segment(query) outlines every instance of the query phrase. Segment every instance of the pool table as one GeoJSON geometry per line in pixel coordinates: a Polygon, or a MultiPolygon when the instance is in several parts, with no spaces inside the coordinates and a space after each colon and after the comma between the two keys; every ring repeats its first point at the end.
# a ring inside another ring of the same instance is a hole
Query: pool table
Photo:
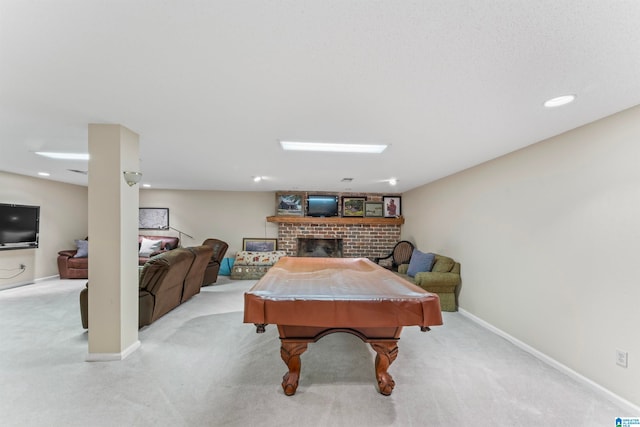
{"type": "Polygon", "coordinates": [[[258,333],[264,332],[267,324],[276,324],[281,342],[281,356],[289,371],[284,375],[282,385],[285,395],[294,395],[297,389],[301,366],[300,356],[307,348],[307,344],[334,332],[344,332],[352,334],[370,344],[376,353],[375,368],[379,393],[390,396],[395,385],[392,376],[386,371],[396,358],[398,353],[397,342],[404,326],[419,326],[422,331],[428,331],[430,326],[441,325],[442,320],[438,296],[422,289],[365,258],[339,258],[283,257],[244,295],[244,323],[254,323],[258,333]]]}

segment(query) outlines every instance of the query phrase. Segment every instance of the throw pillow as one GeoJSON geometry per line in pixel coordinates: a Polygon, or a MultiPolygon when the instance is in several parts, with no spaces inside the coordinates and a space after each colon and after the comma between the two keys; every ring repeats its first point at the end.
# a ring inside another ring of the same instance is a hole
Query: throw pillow
{"type": "Polygon", "coordinates": [[[139,255],[143,257],[148,257],[154,252],[160,250],[162,242],[161,240],[154,240],[150,239],[142,238],[141,247],[140,245],[139,255]]]}
{"type": "Polygon", "coordinates": [[[424,272],[431,271],[431,269],[435,259],[435,255],[431,253],[424,253],[414,248],[412,254],[407,272],[408,276],[413,277],[420,272],[424,272]]]}
{"type": "Polygon", "coordinates": [[[77,251],[74,257],[79,258],[88,257],[88,241],[86,240],[75,240],[75,242],[77,247],[77,251]]]}
{"type": "Polygon", "coordinates": [[[224,276],[228,276],[231,274],[231,270],[234,263],[235,259],[231,258],[224,258],[220,266],[219,274],[224,276]]]}

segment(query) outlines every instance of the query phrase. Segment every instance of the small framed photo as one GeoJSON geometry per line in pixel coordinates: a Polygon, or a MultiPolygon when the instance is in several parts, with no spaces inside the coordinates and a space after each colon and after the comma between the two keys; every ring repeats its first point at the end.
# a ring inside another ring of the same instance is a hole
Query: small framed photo
{"type": "Polygon", "coordinates": [[[364,206],[366,199],[357,197],[343,197],[342,211],[343,217],[364,217],[364,206]]]}
{"type": "Polygon", "coordinates": [[[304,216],[305,200],[305,193],[299,192],[278,192],[276,195],[276,216],[304,216]]]}
{"type": "Polygon", "coordinates": [[[364,217],[383,217],[384,215],[383,202],[369,201],[365,201],[365,206],[364,217]]]}
{"type": "Polygon", "coordinates": [[[243,238],[243,250],[246,251],[262,252],[275,251],[277,248],[277,238],[243,238]]]}
{"type": "Polygon", "coordinates": [[[397,196],[383,196],[384,213],[384,217],[394,218],[401,216],[401,197],[397,196]]]}

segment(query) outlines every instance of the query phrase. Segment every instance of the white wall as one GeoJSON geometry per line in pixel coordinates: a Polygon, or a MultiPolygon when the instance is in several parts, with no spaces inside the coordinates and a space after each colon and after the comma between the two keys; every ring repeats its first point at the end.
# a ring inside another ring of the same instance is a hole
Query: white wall
{"type": "Polygon", "coordinates": [[[75,248],[74,239],[84,238],[87,234],[87,188],[79,186],[4,172],[0,172],[0,203],[8,203],[40,206],[40,228],[39,247],[34,249],[6,250],[0,251],[0,289],[22,284],[31,283],[36,279],[58,275],[57,262],[57,253],[61,250],[75,248]],[[12,278],[7,278],[18,273],[18,264],[26,264],[26,272],[12,278]]]}
{"type": "MultiPolygon", "coordinates": [[[[74,239],[86,238],[88,231],[88,198],[87,187],[56,182],[22,175],[0,172],[0,203],[40,205],[40,248],[0,251],[0,289],[30,283],[35,280],[58,275],[57,262],[57,252],[64,249],[75,249],[74,239]],[[25,272],[13,278],[4,278],[17,274],[19,263],[28,266],[25,272]]],[[[242,248],[242,238],[247,237],[277,237],[277,224],[267,223],[265,218],[275,214],[275,192],[191,191],[140,189],[140,207],[168,207],[170,211],[170,225],[194,237],[190,238],[183,235],[183,246],[199,245],[207,238],[218,238],[230,244],[226,257],[231,257],[242,248]]],[[[141,234],[179,235],[174,230],[160,231],[140,230],[141,234]]]]}
{"type": "MultiPolygon", "coordinates": [[[[242,249],[242,239],[246,237],[251,238],[276,238],[278,233],[277,224],[267,223],[265,217],[275,215],[275,192],[245,192],[182,190],[164,190],[142,189],[140,193],[140,207],[161,208],[169,208],[169,218],[170,226],[194,237],[193,239],[183,235],[181,243],[184,246],[200,245],[206,238],[216,238],[226,242],[230,245],[225,257],[233,257],[237,251],[242,249]]],[[[178,236],[177,232],[173,230],[163,231],[140,230],[140,234],[172,235],[178,236]]]]}
{"type": "Polygon", "coordinates": [[[414,241],[420,249],[450,255],[462,263],[460,307],[636,405],[640,403],[640,106],[615,115],[403,194],[403,210],[406,220],[402,237],[414,241]],[[625,369],[615,365],[615,349],[628,351],[629,366],[625,369]]]}

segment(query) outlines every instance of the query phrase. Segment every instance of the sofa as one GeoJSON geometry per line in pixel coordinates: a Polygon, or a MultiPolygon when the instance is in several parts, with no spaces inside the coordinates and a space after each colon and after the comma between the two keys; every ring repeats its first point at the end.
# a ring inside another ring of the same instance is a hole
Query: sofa
{"type": "Polygon", "coordinates": [[[238,251],[236,254],[235,260],[231,270],[230,278],[240,280],[252,280],[259,279],[282,257],[287,255],[286,251],[267,251],[263,252],[253,251],[238,251]]]}
{"type": "MultiPolygon", "coordinates": [[[[77,248],[72,250],[65,250],[58,252],[58,256],[57,261],[59,273],[61,279],[88,279],[88,240],[76,240],[77,248]]],[[[140,249],[143,239],[154,240],[161,240],[160,248],[148,255],[139,255],[139,265],[144,265],[151,257],[175,248],[179,247],[179,238],[171,236],[150,236],[138,235],[138,248],[140,249]]]]}
{"type": "Polygon", "coordinates": [[[228,244],[225,242],[218,239],[209,238],[205,240],[202,245],[210,246],[213,251],[211,258],[205,270],[202,286],[205,286],[216,283],[221,264],[228,248],[228,244]]]}
{"type": "Polygon", "coordinates": [[[456,262],[451,258],[437,254],[433,254],[435,259],[429,271],[418,272],[412,277],[407,274],[409,269],[409,264],[401,264],[398,268],[397,274],[413,283],[430,292],[438,294],[440,300],[441,310],[450,312],[457,311],[457,299],[460,283],[461,285],[460,263],[456,262]]]}
{"type": "MultiPolygon", "coordinates": [[[[209,246],[202,245],[197,247],[181,248],[165,252],[152,258],[141,267],[139,277],[139,328],[150,324],[173,309],[199,293],[206,267],[214,250],[209,246]]],[[[80,292],[80,305],[81,319],[83,328],[88,329],[88,296],[91,284],[87,283],[86,287],[80,292]]]]}

